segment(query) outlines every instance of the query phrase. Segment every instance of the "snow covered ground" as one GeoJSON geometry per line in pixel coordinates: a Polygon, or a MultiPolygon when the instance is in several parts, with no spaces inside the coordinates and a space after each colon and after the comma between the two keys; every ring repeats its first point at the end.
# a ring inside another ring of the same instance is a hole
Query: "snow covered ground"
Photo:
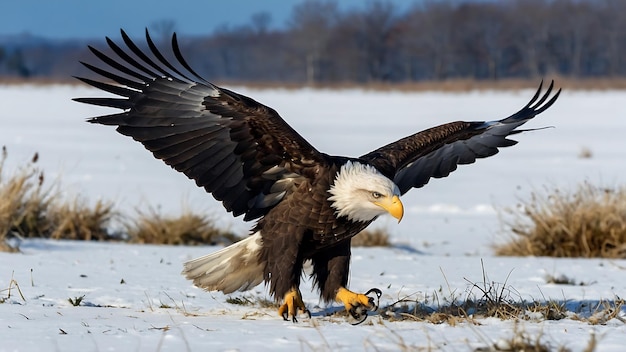
{"type": "MultiPolygon", "coordinates": [[[[18,254],[0,253],[0,290],[8,287],[13,276],[26,300],[13,287],[10,298],[0,305],[0,351],[27,350],[167,350],[396,350],[402,347],[457,351],[490,346],[513,335],[516,328],[533,337],[575,350],[583,350],[593,334],[598,340],[598,351],[623,351],[626,326],[616,318],[601,326],[568,319],[557,321],[524,321],[516,327],[512,320],[482,319],[479,326],[466,323],[457,325],[386,321],[376,316],[356,328],[339,318],[324,316],[338,307],[325,307],[306,281],[301,290],[314,316],[297,324],[281,321],[274,309],[229,304],[221,293],[207,293],[194,287],[180,275],[182,261],[216,250],[210,247],[165,247],[118,244],[26,241],[18,254]],[[67,299],[85,296],[80,306],[74,308],[67,299]]],[[[489,282],[506,283],[521,300],[564,300],[571,309],[589,317],[598,301],[626,296],[626,260],[493,257],[490,245],[504,239],[496,208],[512,206],[544,187],[569,189],[586,180],[604,186],[623,185],[625,168],[626,92],[565,92],[552,108],[527,125],[531,128],[550,126],[556,127],[515,136],[521,143],[493,157],[459,169],[449,177],[408,193],[403,199],[407,211],[401,225],[386,217],[374,224],[390,230],[395,248],[354,248],[350,288],[361,292],[375,286],[383,290],[382,307],[405,296],[435,306],[434,297],[463,299],[473,292],[470,282],[483,282],[481,259],[489,282]],[[546,284],[546,277],[564,275],[579,285],[546,284]],[[584,147],[594,154],[586,160],[577,156],[584,147]]],[[[177,213],[184,206],[214,214],[221,224],[244,234],[249,226],[227,214],[218,203],[184,177],[153,158],[139,144],[107,127],[85,124],[84,118],[106,113],[106,109],[75,103],[70,98],[102,94],[84,86],[24,86],[0,86],[0,144],[8,146],[9,158],[6,168],[10,171],[38,152],[48,179],[59,177],[68,196],[80,195],[90,200],[113,199],[122,211],[158,206],[162,211],[177,213]]],[[[257,90],[242,88],[238,90],[278,110],[289,123],[322,152],[356,156],[411,133],[449,121],[499,119],[523,107],[534,92],[405,93],[395,92],[284,90],[257,90]]],[[[269,298],[263,285],[244,295],[252,299],[269,298]]]]}

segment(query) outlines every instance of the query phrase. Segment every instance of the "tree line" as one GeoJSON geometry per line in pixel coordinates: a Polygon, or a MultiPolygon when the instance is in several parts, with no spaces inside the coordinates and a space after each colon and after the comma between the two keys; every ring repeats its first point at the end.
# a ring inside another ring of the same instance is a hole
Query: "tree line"
{"type": "MultiPolygon", "coordinates": [[[[553,74],[576,78],[603,77],[620,77],[626,75],[626,0],[587,0],[421,1],[401,10],[389,1],[370,1],[358,9],[342,10],[336,1],[308,0],[294,6],[286,27],[274,28],[270,13],[259,13],[252,16],[248,24],[234,27],[224,26],[204,36],[179,36],[183,53],[199,74],[216,81],[249,82],[277,82],[319,84],[336,83],[403,82],[456,79],[496,80],[506,78],[531,78],[553,74]]],[[[77,61],[95,62],[83,41],[43,41],[22,46],[0,47],[0,76],[64,78],[87,73],[77,61]]],[[[177,25],[171,21],[162,21],[149,26],[152,34],[164,46],[177,25]]],[[[105,48],[104,43],[100,39],[88,42],[99,48],[105,48]]]]}

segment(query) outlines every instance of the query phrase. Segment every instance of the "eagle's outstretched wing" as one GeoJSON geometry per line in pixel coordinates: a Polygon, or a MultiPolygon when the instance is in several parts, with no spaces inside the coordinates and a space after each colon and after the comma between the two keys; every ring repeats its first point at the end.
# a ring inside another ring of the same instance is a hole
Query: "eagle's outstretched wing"
{"type": "Polygon", "coordinates": [[[92,47],[88,48],[108,67],[104,69],[87,63],[82,64],[105,79],[118,83],[112,84],[79,77],[82,81],[95,87],[119,96],[114,98],[76,98],[78,102],[124,109],[122,113],[91,118],[89,122],[118,126],[117,131],[140,142],[158,158],[187,176],[209,192],[236,216],[245,214],[245,221],[262,216],[282,199],[298,181],[326,162],[325,157],[287,124],[274,110],[247,97],[211,84],[193,71],[182,56],[175,35],[172,39],[172,49],[176,60],[168,61],[156,47],[146,30],[148,50],[143,51],[121,30],[125,50],[107,37],[107,43],[115,55],[107,55],[92,47]]]}
{"type": "Polygon", "coordinates": [[[560,93],[560,89],[550,98],[554,83],[553,80],[545,93],[541,95],[543,82],[530,102],[516,113],[502,120],[485,122],[468,122],[458,121],[431,128],[396,141],[360,157],[364,160],[375,166],[388,177],[394,180],[403,194],[413,187],[419,188],[426,184],[430,178],[437,178],[446,177],[461,164],[471,164],[478,158],[490,157],[498,152],[498,148],[514,145],[518,142],[506,138],[510,135],[525,131],[516,129],[551,106],[556,100],[560,93]]]}

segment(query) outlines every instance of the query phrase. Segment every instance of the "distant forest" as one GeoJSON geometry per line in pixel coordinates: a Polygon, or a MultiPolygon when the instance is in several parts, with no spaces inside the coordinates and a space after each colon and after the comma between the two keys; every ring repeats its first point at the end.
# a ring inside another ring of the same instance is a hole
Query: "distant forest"
{"type": "MultiPolygon", "coordinates": [[[[451,79],[497,80],[507,78],[533,78],[550,74],[575,78],[626,77],[626,0],[521,0],[499,1],[424,1],[402,11],[388,1],[370,1],[360,9],[342,11],[335,1],[309,0],[294,6],[288,24],[279,30],[273,27],[270,13],[253,14],[248,25],[236,27],[225,26],[205,36],[190,36],[180,33],[179,40],[184,55],[200,74],[213,81],[246,82],[276,82],[306,84],[437,81],[451,79]]],[[[90,44],[105,51],[106,45],[102,37],[91,41],[75,41],[43,40],[0,42],[0,78],[44,78],[65,80],[74,75],[87,74],[78,61],[97,62],[85,45],[90,44]]],[[[148,26],[153,37],[165,51],[177,24],[172,21],[164,20],[148,26]]],[[[144,38],[133,38],[138,44],[145,45],[144,38]]],[[[118,33],[110,33],[112,38],[120,38],[118,33]]]]}

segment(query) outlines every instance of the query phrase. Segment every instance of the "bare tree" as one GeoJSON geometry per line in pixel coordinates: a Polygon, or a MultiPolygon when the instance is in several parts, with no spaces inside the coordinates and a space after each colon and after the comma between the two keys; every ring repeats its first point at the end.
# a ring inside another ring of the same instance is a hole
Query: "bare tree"
{"type": "Polygon", "coordinates": [[[509,75],[516,76],[537,77],[554,70],[554,66],[548,58],[548,53],[547,49],[550,38],[549,34],[553,25],[551,16],[547,10],[545,0],[515,0],[507,10],[511,14],[507,18],[508,35],[505,39],[509,44],[513,54],[518,58],[509,69],[509,75]]]}
{"type": "Polygon", "coordinates": [[[452,14],[455,6],[450,2],[432,1],[425,1],[424,3],[414,6],[402,20],[401,28],[403,28],[402,37],[403,46],[406,53],[406,60],[409,60],[409,76],[410,80],[421,78],[439,80],[447,78],[452,72],[452,58],[453,54],[452,35],[454,24],[452,20],[452,14]]]}
{"type": "MultiPolygon", "coordinates": [[[[440,80],[452,78],[496,79],[512,77],[534,77],[552,73],[577,77],[626,75],[626,0],[520,0],[498,1],[450,0],[421,0],[403,13],[388,0],[370,0],[348,10],[340,10],[337,0],[305,0],[296,4],[286,28],[271,28],[271,15],[265,11],[252,15],[248,24],[234,27],[224,26],[205,36],[178,36],[187,60],[200,72],[215,80],[248,81],[286,81],[312,84],[334,82],[355,82],[421,80],[440,80]]],[[[12,42],[4,36],[0,40],[4,53],[0,55],[0,75],[66,77],[80,73],[81,67],[76,61],[92,57],[84,42],[43,42],[24,37],[12,42]]],[[[167,45],[176,27],[174,20],[160,20],[150,25],[153,38],[167,45]]]]}
{"type": "Polygon", "coordinates": [[[599,21],[603,24],[596,36],[605,39],[606,50],[600,49],[604,60],[607,66],[605,74],[609,76],[626,75],[626,59],[626,1],[620,0],[604,0],[599,4],[602,8],[601,14],[599,21]]]}
{"type": "Polygon", "coordinates": [[[353,39],[359,51],[360,60],[360,66],[364,71],[366,81],[382,81],[391,79],[393,67],[393,58],[394,50],[400,39],[399,35],[400,31],[398,17],[393,3],[389,1],[373,1],[368,3],[363,11],[357,14],[353,20],[354,28],[353,39]]]}
{"type": "Polygon", "coordinates": [[[307,0],[294,6],[289,23],[291,40],[295,55],[299,58],[297,61],[302,62],[305,69],[306,82],[312,84],[325,79],[324,66],[326,62],[330,61],[328,49],[328,42],[339,18],[339,11],[336,1],[329,1],[307,0]]]}

